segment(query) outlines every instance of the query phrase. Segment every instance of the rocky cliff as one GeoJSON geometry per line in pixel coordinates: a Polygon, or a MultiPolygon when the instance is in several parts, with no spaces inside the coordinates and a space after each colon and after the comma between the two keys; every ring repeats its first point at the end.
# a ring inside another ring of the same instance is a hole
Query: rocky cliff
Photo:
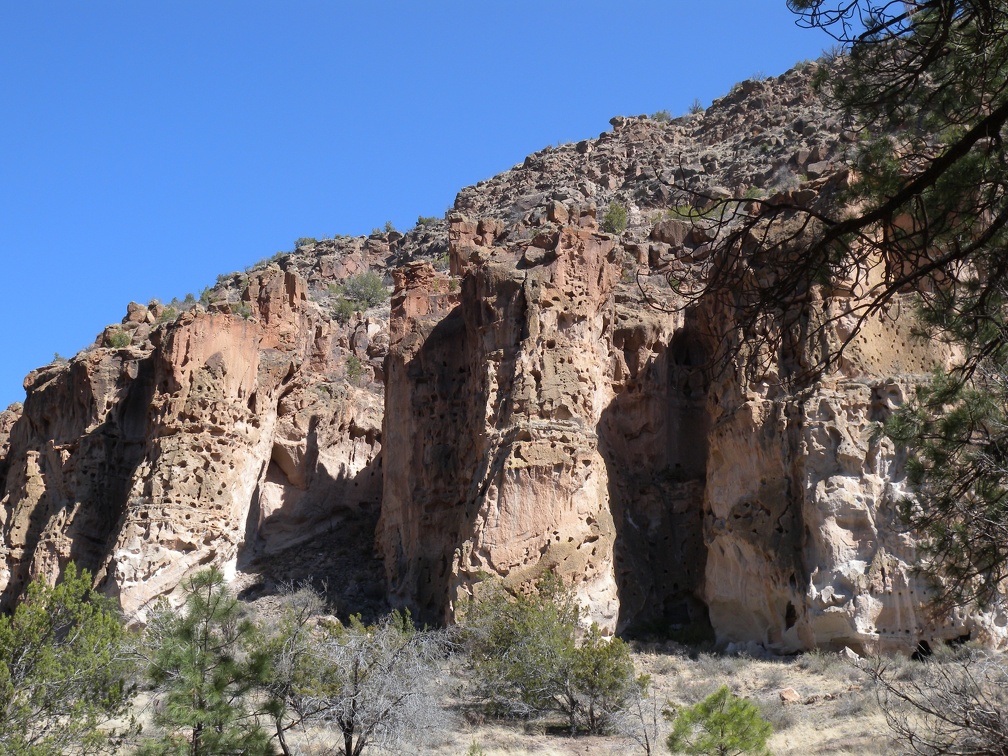
{"type": "MultiPolygon", "coordinates": [[[[409,230],[315,243],[221,280],[206,302],[180,314],[138,305],[72,361],[39,369],[26,378],[27,402],[0,415],[0,591],[8,606],[33,574],[55,578],[69,559],[91,569],[102,587],[136,617],[191,571],[213,562],[247,581],[326,576],[348,610],[385,597],[435,621],[452,621],[461,601],[495,575],[518,591],[547,569],[573,581],[590,617],[610,632],[646,635],[712,632],[720,642],[788,651],[819,646],[912,651],[921,642],[970,636],[1002,646],[1007,618],[995,611],[934,618],[927,611],[927,586],[913,575],[914,539],[897,527],[893,505],[905,492],[902,452],[871,432],[945,353],[911,338],[907,307],[870,319],[832,374],[796,385],[783,379],[822,345],[801,338],[769,356],[761,376],[710,363],[727,335],[743,347],[753,335],[733,329],[733,313],[716,302],[685,303],[667,284],[668,265],[712,254],[704,203],[722,197],[827,201],[854,136],[814,97],[807,70],[796,69],[774,80],[745,82],[706,111],[679,119],[619,118],[597,139],[543,150],[497,177],[461,191],[446,219],[409,230]],[[353,313],[335,306],[342,282],[367,269],[392,280],[392,303],[353,313]],[[599,226],[610,202],[628,210],[628,228],[611,234],[599,226]]],[[[827,339],[844,337],[854,286],[814,291],[809,317],[832,314],[827,339]]]]}
{"type": "Polygon", "coordinates": [[[185,313],[172,322],[156,325],[157,313],[133,305],[122,326],[105,331],[96,346],[67,363],[41,369],[26,379],[27,398],[21,416],[10,428],[2,513],[4,600],[13,601],[30,575],[57,575],[69,559],[89,569],[129,615],[140,613],[153,598],[171,591],[188,572],[214,562],[230,572],[264,552],[283,550],[335,526],[339,516],[377,508],[380,498],[380,397],[342,381],[343,357],[350,350],[346,329],[336,327],[308,298],[305,280],[274,265],[249,276],[239,303],[223,301],[185,313]]]}

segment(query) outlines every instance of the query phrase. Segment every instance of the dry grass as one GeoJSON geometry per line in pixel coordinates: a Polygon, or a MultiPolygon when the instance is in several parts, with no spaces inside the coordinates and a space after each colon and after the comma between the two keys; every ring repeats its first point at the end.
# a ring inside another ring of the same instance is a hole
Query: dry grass
{"type": "MultiPolygon", "coordinates": [[[[862,756],[898,753],[883,716],[861,673],[841,655],[818,652],[791,658],[763,659],[692,652],[671,642],[663,646],[638,646],[633,655],[637,671],[651,675],[653,694],[673,708],[695,704],[725,683],[736,694],[753,700],[775,728],[768,747],[775,756],[812,756],[819,754],[862,756]],[[800,694],[801,703],[783,704],[779,693],[790,686],[800,694]]],[[[461,668],[451,664],[451,678],[443,687],[447,709],[444,729],[404,745],[401,754],[429,754],[433,756],[466,756],[471,753],[486,756],[586,756],[627,756],[643,753],[634,743],[619,737],[571,737],[548,730],[546,723],[496,722],[465,714],[461,668]]],[[[335,752],[332,732],[315,732],[311,738],[318,754],[335,752]]],[[[914,675],[920,667],[908,660],[900,665],[899,675],[914,675]]],[[[140,697],[137,708],[143,721],[148,720],[147,696],[140,697]]],[[[663,741],[655,753],[666,754],[663,741]]]]}
{"type": "MultiPolygon", "coordinates": [[[[639,646],[633,655],[637,671],[651,675],[653,693],[673,707],[693,705],[725,683],[735,694],[752,699],[775,728],[768,747],[776,756],[825,754],[860,756],[895,753],[900,749],[889,738],[887,725],[872,692],[864,687],[861,673],[841,655],[821,652],[785,659],[762,659],[706,653],[691,653],[674,643],[663,646],[639,646]],[[799,693],[801,703],[782,704],[780,690],[791,687],[799,693]]],[[[643,752],[634,744],[617,737],[571,737],[543,732],[543,726],[493,722],[472,724],[459,715],[457,727],[432,743],[425,752],[441,756],[465,756],[474,742],[485,756],[532,754],[543,756],[572,756],[576,754],[634,754],[643,752]]],[[[912,662],[907,663],[907,674],[913,674],[912,662]]],[[[662,742],[656,753],[666,753],[662,742]]]]}

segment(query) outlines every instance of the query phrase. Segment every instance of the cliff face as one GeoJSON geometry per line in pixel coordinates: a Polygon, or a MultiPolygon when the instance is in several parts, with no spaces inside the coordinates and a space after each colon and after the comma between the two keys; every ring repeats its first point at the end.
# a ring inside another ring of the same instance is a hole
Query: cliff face
{"type": "Polygon", "coordinates": [[[573,580],[592,620],[609,630],[705,620],[696,594],[703,576],[702,501],[706,421],[700,382],[689,362],[698,356],[684,331],[669,349],[681,319],[618,304],[614,285],[621,274],[612,237],[598,231],[593,209],[552,207],[550,224],[526,242],[498,245],[492,229],[502,225],[489,220],[479,224],[454,215],[450,231],[452,269],[464,275],[458,297],[437,296],[445,283],[428,269],[410,268],[398,279],[392,314],[385,429],[385,487],[379,538],[392,591],[401,600],[421,607],[433,617],[450,619],[459,599],[478,590],[478,582],[497,574],[516,589],[549,569],[573,580]]]}
{"type": "Polygon", "coordinates": [[[54,366],[31,376],[23,414],[11,430],[3,504],[3,570],[0,575],[5,602],[13,601],[31,575],[57,575],[69,559],[91,570],[106,591],[117,597],[127,615],[141,614],[151,600],[174,589],[187,573],[213,562],[232,574],[240,559],[250,560],[263,550],[278,550],[307,539],[342,513],[364,507],[376,508],[380,497],[380,402],[370,394],[340,386],[338,393],[327,380],[339,353],[338,333],[308,300],[303,278],[275,267],[252,277],[244,293],[248,318],[232,313],[230,304],[189,313],[147,335],[147,308],[133,308],[126,325],[133,323],[134,344],[120,348],[100,347],[66,365],[54,366]]]}
{"type": "MultiPolygon", "coordinates": [[[[926,614],[927,586],[913,575],[914,540],[898,528],[894,505],[905,493],[901,454],[872,431],[903,400],[911,381],[946,356],[922,344],[908,349],[909,318],[872,320],[847,352],[840,371],[796,392],[783,392],[772,361],[764,381],[745,381],[740,370],[714,374],[707,368],[721,312],[662,312],[636,306],[620,279],[623,244],[598,230],[591,210],[556,205],[529,238],[510,243],[495,236],[503,224],[452,216],[451,267],[463,275],[460,294],[444,294],[450,282],[427,266],[414,265],[397,276],[386,398],[384,496],[378,541],[394,597],[424,610],[431,619],[451,619],[461,597],[478,593],[480,581],[497,574],[516,588],[551,569],[574,582],[592,620],[615,632],[652,632],[708,623],[722,643],[758,644],[781,652],[823,646],[912,651],[919,641],[972,635],[997,644],[1004,637],[997,618],[976,613],[934,621],[926,614]]],[[[840,297],[819,306],[844,307],[840,297]]]]}
{"type": "MultiPolygon", "coordinates": [[[[185,575],[208,564],[268,581],[323,575],[350,612],[369,601],[408,604],[427,621],[452,621],[462,601],[495,575],[517,591],[549,569],[574,582],[589,617],[608,631],[630,634],[713,633],[722,643],[790,651],[818,646],[913,651],[919,642],[966,636],[1004,646],[1008,619],[998,611],[933,618],[927,613],[927,586],[914,575],[914,539],[897,526],[894,503],[906,494],[902,452],[873,432],[920,378],[949,355],[911,338],[907,306],[869,320],[832,374],[793,386],[783,379],[823,346],[801,337],[767,357],[763,375],[752,376],[733,363],[715,370],[710,359],[727,337],[744,351],[759,335],[740,332],[725,305],[702,300],[687,308],[665,281],[671,260],[703,260],[713,252],[698,197],[784,197],[793,202],[826,202],[852,138],[811,94],[807,73],[795,70],[773,81],[746,82],[704,113],[666,123],[643,118],[619,119],[600,138],[540,151],[509,171],[461,191],[447,220],[399,232],[321,242],[220,281],[209,304],[170,318],[163,308],[132,305],[126,318],[69,363],[44,367],[26,378],[27,402],[0,414],[0,602],[9,606],[34,574],[55,579],[69,559],[92,570],[101,586],[139,620],[151,601],[174,590],[185,575]],[[339,283],[367,269],[392,275],[395,287],[390,312],[379,305],[347,317],[339,283]],[[626,207],[630,226],[620,234],[600,230],[599,209],[611,201],[626,207]]],[[[854,285],[810,291],[809,318],[830,318],[826,342],[849,334],[854,285]]]]}
{"type": "MultiPolygon", "coordinates": [[[[497,574],[517,586],[550,568],[574,580],[592,618],[612,632],[647,633],[708,626],[721,642],[790,651],[818,646],[913,651],[919,642],[971,636],[1000,647],[1006,640],[1001,610],[936,618],[927,610],[928,587],[915,573],[914,538],[900,529],[894,504],[905,495],[904,454],[874,432],[917,382],[950,355],[912,337],[908,301],[867,322],[833,373],[790,389],[782,381],[824,347],[809,337],[767,357],[763,376],[746,375],[739,364],[715,371],[708,360],[725,337],[758,343],[758,334],[733,334],[734,313],[702,300],[689,309],[662,282],[671,259],[703,259],[712,253],[702,207],[683,206],[699,197],[775,197],[798,203],[828,201],[853,137],[810,96],[800,72],[773,82],[747,82],[704,114],[662,125],[644,118],[614,120],[614,130],[598,139],[541,151],[510,171],[460,193],[449,231],[452,273],[464,276],[458,303],[439,299],[437,307],[393,308],[386,427],[385,495],[379,536],[391,588],[400,601],[422,605],[432,617],[453,616],[459,597],[478,592],[481,579],[497,574]],[[630,228],[620,235],[597,232],[593,199],[621,201],[629,211],[630,228]]],[[[831,320],[821,339],[834,344],[849,334],[858,286],[842,281],[812,293],[808,317],[831,320]]],[[[418,274],[401,279],[398,290],[418,301],[441,283],[418,274]]]]}

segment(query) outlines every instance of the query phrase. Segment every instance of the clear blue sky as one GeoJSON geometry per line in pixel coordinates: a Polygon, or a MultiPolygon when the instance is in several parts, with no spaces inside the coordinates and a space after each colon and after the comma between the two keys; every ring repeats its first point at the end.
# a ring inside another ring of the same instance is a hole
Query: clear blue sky
{"type": "Polygon", "coordinates": [[[260,2],[256,0],[7,1],[0,4],[0,242],[3,287],[0,293],[0,408],[23,399],[22,377],[58,352],[70,357],[124,315],[127,302],[181,297],[279,250],[291,249],[296,237],[365,233],[389,220],[404,229],[420,215],[442,215],[458,189],[506,169],[545,145],[598,136],[612,116],[667,110],[678,116],[698,97],[705,105],[754,72],[777,76],[800,59],[815,58],[830,41],[818,33],[796,28],[783,0],[623,0],[566,2],[542,0],[260,2]]]}

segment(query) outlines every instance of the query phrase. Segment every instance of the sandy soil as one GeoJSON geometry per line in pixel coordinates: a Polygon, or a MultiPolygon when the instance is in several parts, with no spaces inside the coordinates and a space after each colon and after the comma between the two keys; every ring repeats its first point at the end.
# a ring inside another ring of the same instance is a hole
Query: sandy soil
{"type": "MultiPolygon", "coordinates": [[[[701,652],[670,643],[659,646],[635,645],[633,657],[637,672],[651,676],[651,692],[659,710],[694,705],[725,683],[736,694],[754,701],[775,730],[768,747],[776,756],[812,756],[819,754],[862,756],[900,753],[899,745],[892,740],[883,715],[861,672],[843,655],[817,652],[789,658],[761,659],[701,652]],[[797,694],[795,703],[783,703],[780,693],[790,687],[797,694]]],[[[642,747],[626,736],[581,736],[573,738],[563,733],[558,722],[498,722],[467,714],[463,696],[465,672],[455,663],[446,668],[438,689],[444,690],[446,711],[442,726],[426,739],[407,743],[392,753],[438,756],[494,756],[532,754],[537,756],[626,755],[646,753],[642,747]]],[[[335,754],[334,731],[315,732],[313,754],[335,754]]],[[[140,694],[133,711],[148,729],[150,725],[150,695],[140,694]]],[[[658,714],[658,743],[652,754],[667,754],[664,741],[671,725],[658,714]]],[[[916,663],[906,661],[908,674],[916,663]]],[[[366,753],[383,753],[370,748],[366,753]]]]}
{"type": "MultiPolygon", "coordinates": [[[[865,688],[862,675],[848,659],[836,654],[815,653],[792,658],[761,660],[689,651],[672,643],[659,647],[637,647],[633,657],[637,671],[651,675],[653,695],[669,708],[693,705],[726,683],[734,693],[756,702],[776,730],[768,745],[773,754],[811,756],[815,754],[858,755],[898,753],[899,747],[890,739],[885,720],[871,691],[865,688]],[[800,701],[787,704],[781,702],[781,691],[793,687],[800,701]]],[[[416,753],[464,755],[476,744],[472,753],[487,756],[534,754],[541,756],[573,756],[577,754],[643,754],[645,750],[631,740],[619,737],[570,737],[542,732],[543,726],[500,723],[471,724],[457,716],[454,730],[416,753]]],[[[664,739],[670,725],[662,720],[659,747],[652,752],[665,754],[664,739]]]]}

